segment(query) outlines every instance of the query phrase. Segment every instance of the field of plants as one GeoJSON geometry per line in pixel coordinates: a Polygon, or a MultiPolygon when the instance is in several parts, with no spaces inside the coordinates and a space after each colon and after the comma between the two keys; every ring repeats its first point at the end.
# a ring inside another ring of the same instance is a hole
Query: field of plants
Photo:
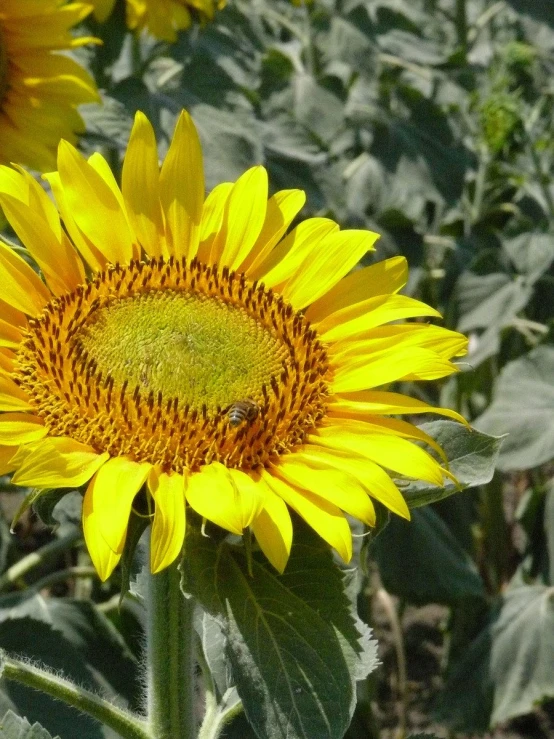
{"type": "MultiPolygon", "coordinates": [[[[180,573],[182,591],[201,605],[191,620],[197,662],[190,706],[198,722],[207,714],[199,734],[178,728],[150,734],[79,702],[22,674],[36,666],[140,717],[145,711],[145,631],[149,569],[143,566],[150,510],[131,506],[126,549],[111,577],[99,579],[82,536],[83,484],[18,485],[11,468],[0,479],[0,647],[8,659],[0,685],[0,736],[9,739],[92,739],[126,737],[161,739],[385,739],[477,737],[549,739],[554,727],[554,2],[532,0],[229,0],[209,18],[192,10],[192,25],[169,40],[130,28],[124,0],[106,17],[85,14],[73,32],[102,40],[72,49],[71,56],[92,75],[102,99],[79,106],[86,127],[75,146],[86,158],[99,151],[119,183],[127,177],[123,163],[137,110],[143,112],[155,131],[160,161],[171,156],[170,143],[180,110],[189,111],[203,147],[206,193],[262,163],[269,174],[269,192],[303,189],[307,200],[290,227],[307,218],[332,219],[343,229],[370,230],[381,236],[355,270],[403,255],[410,269],[402,294],[433,307],[443,318],[415,318],[462,333],[469,339],[467,355],[456,358],[457,371],[439,380],[399,371],[381,389],[462,414],[472,430],[449,417],[406,411],[402,418],[418,426],[434,460],[446,454],[449,474],[441,485],[390,472],[412,513],[409,522],[375,500],[375,526],[349,518],[355,549],[349,565],[333,558],[309,519],[295,507],[293,544],[288,565],[278,577],[249,537],[226,536],[193,501],[180,573]],[[286,613],[299,618],[290,633],[286,613]],[[9,660],[19,658],[21,675],[9,660]]],[[[0,179],[0,240],[29,264],[19,226],[0,179]]],[[[55,177],[31,169],[35,181],[57,196],[55,177]]],[[[11,3],[0,0],[0,89],[1,93],[3,7],[11,3]]],[[[0,310],[8,303],[0,261],[0,310]]],[[[196,165],[183,159],[183,171],[196,165]]]]}

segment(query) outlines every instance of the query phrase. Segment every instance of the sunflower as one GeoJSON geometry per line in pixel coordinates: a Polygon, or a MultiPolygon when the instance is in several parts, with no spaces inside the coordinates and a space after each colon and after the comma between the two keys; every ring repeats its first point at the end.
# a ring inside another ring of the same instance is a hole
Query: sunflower
{"type": "MultiPolygon", "coordinates": [[[[127,23],[130,29],[135,30],[146,28],[156,38],[170,42],[176,41],[178,31],[190,27],[195,12],[200,22],[213,21],[216,9],[221,9],[226,5],[226,0],[127,0],[127,23]]],[[[115,4],[115,0],[92,0],[95,18],[101,22],[105,21],[111,13],[115,4]]]]}
{"type": "Polygon", "coordinates": [[[0,243],[0,475],[15,471],[12,482],[41,489],[86,487],[83,506],[84,533],[89,552],[101,578],[106,580],[121,557],[135,497],[148,501],[152,519],[151,569],[155,573],[172,563],[183,546],[187,508],[235,535],[250,529],[270,562],[282,572],[289,556],[293,533],[290,509],[300,516],[348,562],[353,547],[346,513],[371,526],[376,522],[372,497],[407,519],[408,507],[391,476],[417,478],[439,486],[448,473],[419,442],[441,451],[422,430],[391,415],[437,412],[463,421],[457,413],[378,388],[398,380],[432,380],[457,371],[450,358],[465,353],[464,336],[428,323],[401,321],[409,317],[439,316],[433,308],[398,293],[408,278],[405,258],[396,257],[353,271],[379,236],[365,230],[344,230],[327,218],[310,218],[289,229],[306,200],[302,190],[282,190],[268,198],[268,176],[263,166],[254,166],[233,183],[221,183],[205,199],[202,154],[197,132],[187,112],[182,113],[160,172],[154,131],[143,113],[137,115],[124,162],[121,191],[103,157],[96,153],[86,161],[67,141],[60,142],[57,172],[47,175],[58,208],[27,172],[0,166],[0,203],[29,256],[25,260],[7,245],[0,243]]]}
{"type": "Polygon", "coordinates": [[[91,12],[91,6],[81,3],[64,3],[60,0],[0,0],[0,162],[16,161],[41,171],[55,168],[57,146],[61,137],[75,142],[77,133],[84,132],[84,124],[76,109],[79,104],[100,101],[94,81],[82,67],[69,57],[53,52],[71,49],[94,40],[89,38],[73,38],[68,30],[91,12]]]}

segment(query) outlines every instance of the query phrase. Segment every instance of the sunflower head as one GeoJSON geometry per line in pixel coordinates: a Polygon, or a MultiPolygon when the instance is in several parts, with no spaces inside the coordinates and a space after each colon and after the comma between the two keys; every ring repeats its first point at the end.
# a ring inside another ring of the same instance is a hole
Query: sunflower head
{"type": "Polygon", "coordinates": [[[91,7],[81,3],[67,3],[62,6],[49,0],[36,0],[32,3],[21,0],[0,0],[0,163],[15,161],[41,171],[55,167],[57,145],[61,137],[74,142],[77,134],[84,130],[84,124],[76,109],[81,103],[100,102],[94,79],[79,65],[66,55],[59,53],[96,40],[84,37],[74,38],[69,30],[90,13],[91,7]]]}
{"type": "Polygon", "coordinates": [[[304,192],[286,189],[268,197],[268,176],[263,166],[252,167],[234,183],[221,183],[205,198],[201,146],[191,117],[183,111],[160,171],[154,131],[143,114],[138,113],[124,161],[121,190],[99,153],[86,160],[67,142],[60,143],[57,171],[47,176],[57,205],[27,172],[0,167],[0,203],[28,253],[26,261],[0,242],[0,279],[5,287],[0,305],[0,474],[14,471],[13,483],[41,488],[85,486],[82,521],[89,551],[102,579],[107,578],[121,557],[133,506],[145,507],[152,520],[151,570],[155,573],[172,562],[183,546],[187,509],[235,535],[251,528],[261,549],[278,570],[285,568],[292,541],[291,509],[301,516],[347,561],[352,553],[347,513],[371,525],[375,524],[374,498],[405,518],[410,515],[394,477],[418,478],[440,486],[448,472],[418,441],[442,453],[433,440],[413,425],[390,416],[435,411],[463,420],[456,414],[379,388],[397,380],[431,380],[457,371],[450,359],[465,352],[464,336],[427,323],[406,323],[405,318],[438,316],[431,307],[397,293],[408,279],[402,256],[355,269],[375,245],[376,233],[343,229],[327,218],[310,218],[290,227],[305,203],[304,192]]]}

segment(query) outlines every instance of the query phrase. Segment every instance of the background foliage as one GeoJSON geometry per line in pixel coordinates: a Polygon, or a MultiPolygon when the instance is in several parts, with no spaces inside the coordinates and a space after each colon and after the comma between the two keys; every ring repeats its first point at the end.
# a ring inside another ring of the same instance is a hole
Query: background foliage
{"type": "MultiPolygon", "coordinates": [[[[506,437],[500,448],[496,473],[490,481],[489,463],[500,444],[482,435],[450,441],[450,422],[433,422],[425,428],[446,447],[453,469],[466,484],[478,487],[414,511],[411,524],[395,519],[362,543],[358,556],[364,576],[353,587],[361,615],[371,625],[384,602],[397,658],[358,684],[357,708],[347,736],[356,739],[379,734],[379,696],[391,680],[397,697],[395,719],[401,735],[420,728],[479,734],[523,715],[535,730],[551,731],[554,688],[554,353],[552,321],[554,314],[554,138],[554,9],[547,2],[461,0],[316,0],[307,8],[282,0],[231,0],[215,23],[183,35],[171,46],[125,32],[123,2],[106,25],[88,24],[105,45],[78,53],[103,89],[104,105],[86,109],[87,132],[80,143],[85,151],[101,149],[118,171],[135,111],[143,110],[155,124],[163,155],[178,111],[187,106],[198,126],[206,155],[208,189],[258,162],[267,165],[273,189],[301,187],[309,194],[303,216],[328,215],[347,227],[366,227],[381,232],[376,258],[404,253],[412,267],[408,292],[442,311],[447,325],[470,335],[470,352],[462,373],[441,386],[401,387],[402,391],[460,410],[482,433],[506,437]],[[410,652],[401,627],[412,606],[442,604],[441,666],[432,698],[417,721],[407,711],[410,652]]],[[[16,540],[9,535],[7,522],[17,505],[16,493],[6,482],[0,535],[0,645],[63,670],[86,686],[99,688],[134,707],[141,697],[136,677],[141,625],[140,587],[119,607],[118,583],[99,585],[76,539],[79,497],[62,500],[53,513],[60,525],[53,537],[28,514],[20,522],[16,540]],[[36,562],[23,557],[33,550],[41,554],[36,562]]],[[[9,713],[0,736],[47,737],[29,726],[39,720],[52,736],[107,737],[114,735],[29,691],[6,684],[0,693],[0,716],[10,709],[27,717],[29,725],[9,713]]],[[[414,485],[404,491],[413,508],[429,500],[433,492],[414,485]]],[[[228,737],[246,737],[251,732],[240,717],[229,729],[228,737]]],[[[302,608],[324,620],[307,593],[302,608]]],[[[258,733],[264,717],[247,712],[258,733]]]]}

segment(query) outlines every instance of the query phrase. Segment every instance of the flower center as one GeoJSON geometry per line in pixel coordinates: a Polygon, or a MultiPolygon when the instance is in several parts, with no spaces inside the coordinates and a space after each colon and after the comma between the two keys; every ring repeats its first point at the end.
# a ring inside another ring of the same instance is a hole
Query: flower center
{"type": "Polygon", "coordinates": [[[8,58],[7,49],[3,34],[2,28],[0,23],[0,105],[1,105],[8,87],[8,58]]]}
{"type": "Polygon", "coordinates": [[[132,387],[138,386],[141,392],[163,393],[164,397],[177,397],[179,402],[200,412],[204,405],[209,413],[229,405],[238,399],[251,398],[262,402],[261,387],[270,383],[271,377],[280,374],[287,349],[274,334],[239,307],[194,293],[158,290],[121,299],[95,311],[76,335],[75,340],[91,358],[96,360],[98,369],[105,375],[109,373],[120,388],[125,380],[132,387]]]}
{"type": "Polygon", "coordinates": [[[18,354],[16,380],[29,396],[34,412],[42,418],[52,436],[68,436],[114,456],[124,455],[177,471],[197,468],[212,461],[249,470],[268,463],[274,457],[301,444],[326,411],[329,376],[327,353],[307,321],[280,297],[261,285],[248,283],[243,275],[174,258],[131,263],[128,267],[112,266],[72,293],[50,301],[41,316],[31,321],[29,332],[18,354]]]}

